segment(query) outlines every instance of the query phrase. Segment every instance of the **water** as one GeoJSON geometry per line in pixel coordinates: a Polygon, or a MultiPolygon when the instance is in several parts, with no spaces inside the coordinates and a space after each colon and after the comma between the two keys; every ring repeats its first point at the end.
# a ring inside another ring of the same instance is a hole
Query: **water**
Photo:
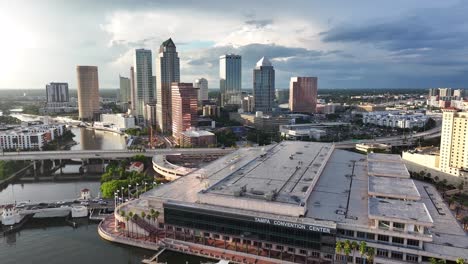
{"type": "Polygon", "coordinates": [[[71,150],[92,150],[99,149],[103,150],[118,149],[126,149],[126,141],[125,137],[116,133],[109,132],[89,129],[84,128],[72,127],[71,130],[75,136],[73,139],[77,142],[77,145],[72,146],[71,150]]]}
{"type": "Polygon", "coordinates": [[[40,202],[45,201],[54,201],[75,199],[79,197],[81,189],[87,188],[91,191],[91,195],[97,196],[99,192],[100,182],[92,181],[80,181],[76,182],[48,182],[26,183],[19,183],[9,184],[5,189],[0,192],[0,204],[2,204],[26,201],[36,201],[40,202]]]}

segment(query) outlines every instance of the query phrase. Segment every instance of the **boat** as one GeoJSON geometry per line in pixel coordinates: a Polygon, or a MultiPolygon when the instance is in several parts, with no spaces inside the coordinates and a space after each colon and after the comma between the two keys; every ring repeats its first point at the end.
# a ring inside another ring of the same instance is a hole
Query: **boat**
{"type": "Polygon", "coordinates": [[[41,209],[37,212],[34,214],[33,218],[47,218],[60,217],[64,217],[70,214],[71,208],[68,206],[60,206],[62,207],[49,208],[45,208],[41,209]]]}
{"type": "Polygon", "coordinates": [[[24,216],[20,214],[17,208],[13,204],[9,204],[9,205],[4,206],[1,216],[1,221],[3,225],[11,226],[16,224],[20,223],[24,216]]]}
{"type": "Polygon", "coordinates": [[[88,217],[88,210],[86,206],[76,205],[71,207],[71,212],[72,218],[88,217]]]}

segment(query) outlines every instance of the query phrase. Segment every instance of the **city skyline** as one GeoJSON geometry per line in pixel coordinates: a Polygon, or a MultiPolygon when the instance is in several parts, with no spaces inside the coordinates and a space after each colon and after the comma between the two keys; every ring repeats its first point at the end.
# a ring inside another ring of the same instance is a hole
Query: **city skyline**
{"type": "Polygon", "coordinates": [[[103,2],[97,5],[89,5],[89,1],[66,3],[52,0],[45,4],[26,1],[19,1],[14,4],[0,4],[1,30],[10,36],[0,46],[0,57],[9,62],[0,66],[0,88],[40,88],[52,80],[69,83],[71,89],[76,89],[76,81],[73,76],[75,65],[95,65],[99,67],[103,88],[116,88],[120,85],[118,75],[127,76],[134,48],[146,48],[155,52],[162,41],[170,37],[177,40],[180,52],[182,81],[187,82],[204,75],[210,84],[218,84],[218,57],[229,52],[243,56],[243,88],[251,88],[252,78],[250,70],[261,56],[268,56],[277,67],[277,88],[287,88],[290,76],[320,76],[322,88],[445,87],[464,87],[468,83],[466,50],[464,46],[467,36],[465,16],[468,4],[460,1],[421,1],[384,3],[376,8],[369,0],[356,3],[339,3],[335,1],[312,3],[297,1],[267,5],[260,3],[220,3],[209,1],[195,5],[183,1],[175,3],[153,3],[149,1],[131,1],[103,2]],[[177,22],[170,26],[156,21],[168,21],[177,17],[177,22]],[[57,23],[66,19],[73,19],[74,23],[57,23]],[[196,23],[189,14],[198,13],[196,23]],[[195,26],[197,30],[188,30],[187,25],[195,26]],[[229,15],[221,12],[227,7],[230,11],[229,15]],[[30,78],[23,78],[26,72],[30,78]]]}

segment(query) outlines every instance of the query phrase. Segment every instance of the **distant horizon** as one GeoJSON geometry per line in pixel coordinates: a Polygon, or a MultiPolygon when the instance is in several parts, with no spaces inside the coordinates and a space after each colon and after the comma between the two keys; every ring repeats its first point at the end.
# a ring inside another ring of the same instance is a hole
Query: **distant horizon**
{"type": "Polygon", "coordinates": [[[37,89],[24,87],[40,87],[54,80],[65,80],[73,87],[77,86],[76,65],[93,65],[99,68],[99,82],[102,87],[119,87],[119,75],[128,77],[135,50],[139,48],[151,49],[154,69],[156,53],[163,41],[172,38],[176,46],[180,60],[180,78],[182,82],[190,82],[203,76],[212,84],[219,85],[219,56],[230,53],[242,55],[242,87],[252,86],[252,71],[258,61],[264,56],[270,60],[275,69],[276,87],[288,87],[292,76],[314,76],[319,78],[319,87],[345,87],[340,89],[386,89],[390,87],[468,87],[468,30],[466,16],[468,12],[468,1],[455,0],[437,1],[433,0],[395,1],[382,1],[377,5],[372,0],[352,1],[311,1],[299,0],[263,2],[242,0],[234,1],[217,1],[209,0],[196,2],[184,0],[164,2],[147,0],[127,1],[93,1],[89,0],[71,1],[45,0],[41,1],[0,1],[0,30],[5,37],[0,43],[0,85],[1,89],[37,89]]]}

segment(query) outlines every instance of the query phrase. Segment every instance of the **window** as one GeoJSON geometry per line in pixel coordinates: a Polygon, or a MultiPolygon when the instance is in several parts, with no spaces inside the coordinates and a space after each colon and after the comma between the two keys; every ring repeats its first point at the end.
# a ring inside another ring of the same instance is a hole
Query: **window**
{"type": "Polygon", "coordinates": [[[202,235],[204,235],[204,237],[209,237],[210,235],[211,234],[206,232],[202,235]]]}
{"type": "Polygon", "coordinates": [[[404,244],[404,238],[398,237],[392,237],[392,243],[399,244],[404,244]]]}
{"type": "Polygon", "coordinates": [[[367,239],[374,240],[375,239],[375,235],[372,233],[367,233],[367,239]]]}
{"type": "Polygon", "coordinates": [[[290,247],[288,247],[287,251],[290,252],[294,253],[295,251],[295,249],[290,247]]]}
{"type": "Polygon", "coordinates": [[[272,248],[272,244],[266,243],[264,245],[265,248],[272,248]]]}
{"type": "Polygon", "coordinates": [[[384,257],[388,257],[388,250],[383,249],[379,249],[378,247],[376,254],[377,256],[384,257]]]}
{"type": "Polygon", "coordinates": [[[219,239],[220,237],[220,235],[216,234],[214,236],[215,239],[219,239]]]}
{"type": "Polygon", "coordinates": [[[389,236],[385,235],[380,235],[379,233],[378,238],[378,240],[381,241],[388,242],[389,240],[389,236]]]}
{"type": "Polygon", "coordinates": [[[277,245],[276,248],[278,250],[282,250],[285,248],[283,246],[279,245],[277,245]]]}
{"type": "Polygon", "coordinates": [[[303,249],[302,249],[298,251],[300,252],[299,253],[303,255],[307,255],[307,251],[303,249]]]}
{"type": "Polygon", "coordinates": [[[403,223],[394,222],[393,225],[393,226],[395,229],[404,230],[405,226],[405,224],[403,223]]]}
{"type": "Polygon", "coordinates": [[[179,227],[174,228],[177,229],[175,230],[179,232],[183,230],[179,227]]]}
{"type": "Polygon", "coordinates": [[[418,262],[418,257],[417,255],[407,254],[406,255],[406,261],[409,262],[418,262]]]}
{"type": "Polygon", "coordinates": [[[358,231],[357,233],[357,237],[360,238],[366,238],[366,234],[367,233],[358,231]]]}
{"type": "Polygon", "coordinates": [[[225,240],[229,240],[231,238],[228,236],[224,236],[223,239],[225,240]]]}
{"type": "Polygon", "coordinates": [[[419,240],[407,239],[407,245],[410,246],[415,247],[419,247],[419,240]]]}
{"type": "Polygon", "coordinates": [[[390,225],[390,222],[388,221],[379,221],[379,229],[389,229],[390,225]]]}
{"type": "Polygon", "coordinates": [[[345,232],[344,236],[345,234],[345,236],[354,237],[354,231],[352,230],[344,230],[345,232]]]}
{"type": "Polygon", "coordinates": [[[403,258],[403,254],[402,252],[392,251],[391,254],[391,258],[393,259],[397,259],[402,260],[403,258]]]}

